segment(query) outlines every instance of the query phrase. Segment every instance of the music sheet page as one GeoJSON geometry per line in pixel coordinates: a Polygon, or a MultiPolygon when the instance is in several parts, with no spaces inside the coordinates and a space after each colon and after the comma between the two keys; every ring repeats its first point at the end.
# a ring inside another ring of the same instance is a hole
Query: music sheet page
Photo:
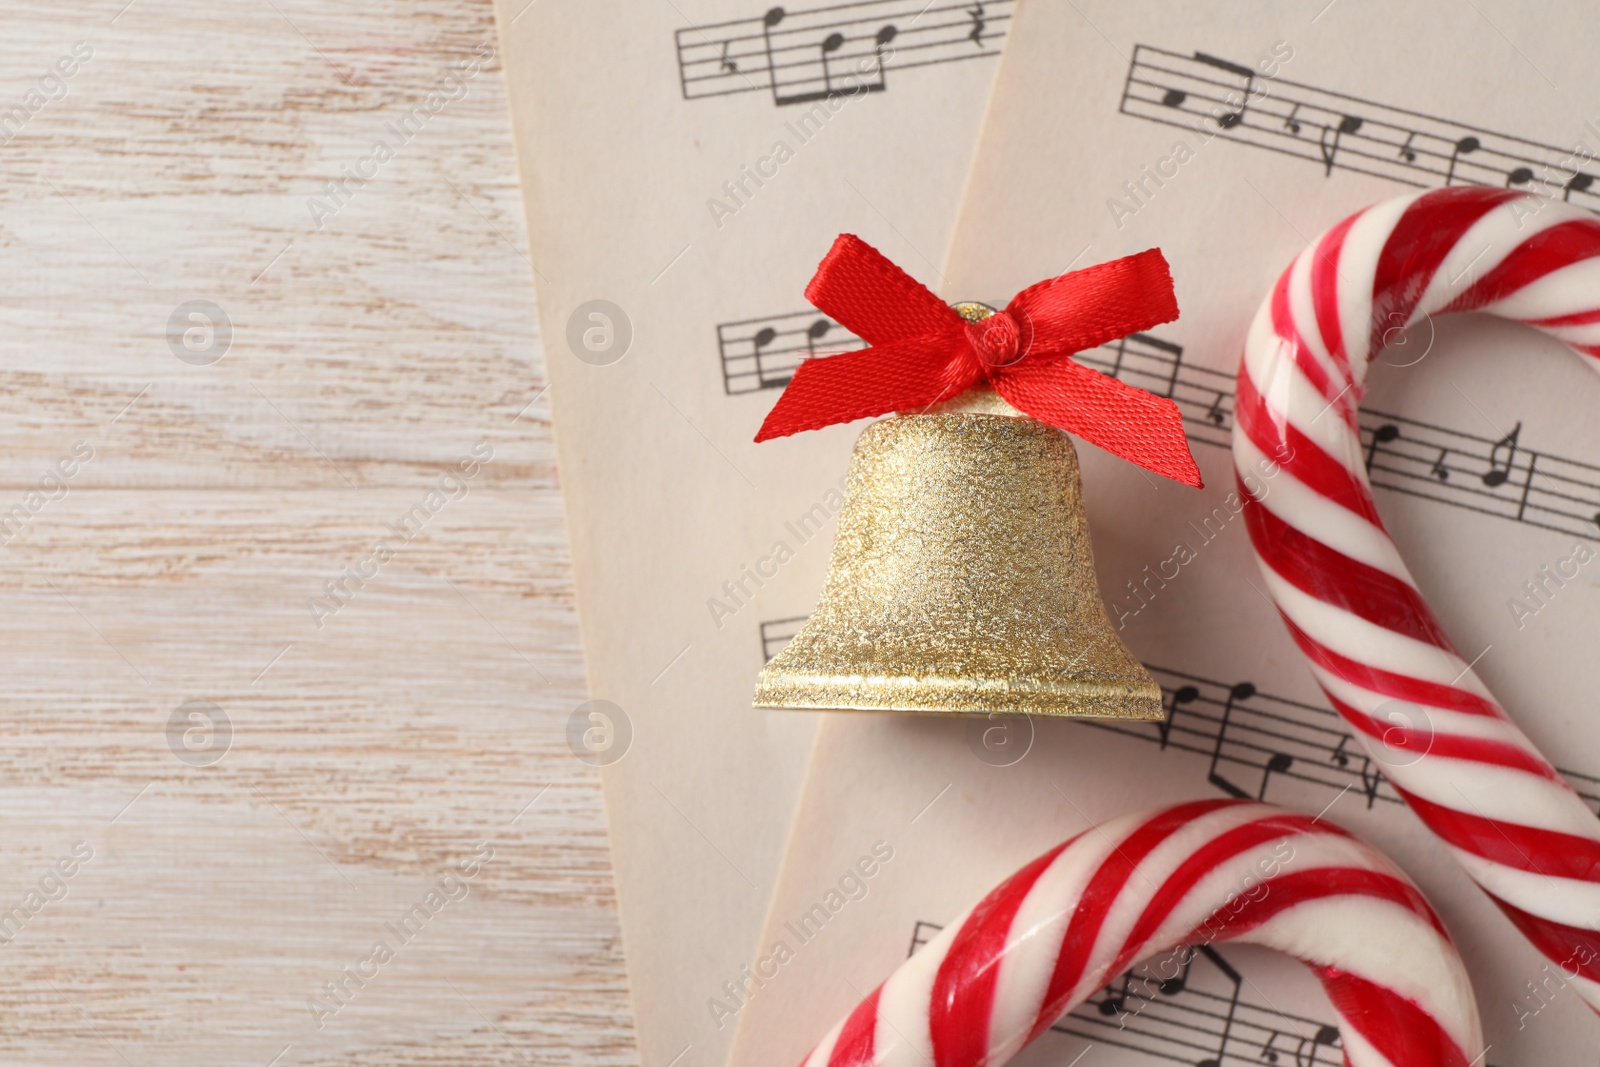
{"type": "Polygon", "coordinates": [[[741,971],[765,913],[815,729],[815,716],[751,710],[755,676],[788,617],[807,611],[824,574],[853,430],[846,427],[755,446],[754,434],[802,355],[853,343],[802,299],[807,282],[837,233],[856,232],[898,261],[932,273],[944,257],[1012,7],[1011,1],[871,0],[774,6],[770,1],[502,0],[498,10],[515,120],[591,696],[555,745],[573,747],[572,775],[602,766],[623,937],[642,1062],[649,1067],[721,1067],[734,1029],[706,1013],[705,1000],[741,971]]]}
{"type": "MultiPolygon", "coordinates": [[[[1330,819],[1378,844],[1423,886],[1461,946],[1480,1000],[1494,1067],[1589,1062],[1600,1024],[1410,813],[1326,702],[1267,599],[1235,506],[1229,448],[1235,371],[1249,318],[1289,260],[1328,226],[1372,201],[1444,184],[1526,187],[1592,211],[1600,208],[1600,102],[1592,92],[1592,13],[1581,3],[1256,2],[1222,14],[1213,4],[1032,1],[1019,5],[947,267],[914,272],[947,297],[1002,305],[1021,287],[1063,271],[1160,245],[1173,266],[1181,319],[1079,357],[1083,363],[1177,401],[1208,487],[1191,491],[1079,443],[1100,587],[1115,627],[1163,686],[1169,721],[1160,725],[839,714],[824,718],[770,918],[744,978],[700,1010],[738,1019],[734,1065],[795,1061],[911,951],[1024,862],[1096,821],[1165,803],[1210,796],[1258,797],[1330,819]]],[[[1369,469],[1383,518],[1450,636],[1504,705],[1592,806],[1600,807],[1600,734],[1591,723],[1600,670],[1586,646],[1600,624],[1599,569],[1536,599],[1525,591],[1542,567],[1593,557],[1600,504],[1600,381],[1558,342],[1504,322],[1458,315],[1397,333],[1371,374],[1361,416],[1369,469]]],[[[1272,953],[1221,944],[1195,956],[1185,980],[1157,993],[1115,982],[1041,1038],[1017,1062],[1130,1067],[1163,1064],[1342,1064],[1332,1012],[1307,971],[1272,953]]]]}

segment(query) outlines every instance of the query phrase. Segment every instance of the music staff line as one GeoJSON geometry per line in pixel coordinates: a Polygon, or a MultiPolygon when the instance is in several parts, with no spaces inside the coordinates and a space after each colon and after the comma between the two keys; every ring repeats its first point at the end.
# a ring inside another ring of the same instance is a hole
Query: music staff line
{"type": "MultiPolygon", "coordinates": [[[[1360,411],[1360,437],[1369,481],[1375,487],[1533,526],[1585,537],[1600,535],[1600,466],[1526,447],[1521,422],[1501,438],[1491,438],[1368,408],[1360,411]]],[[[1142,332],[1076,356],[1079,362],[1176,402],[1192,443],[1231,449],[1235,375],[1185,363],[1183,346],[1142,332]]],[[[737,395],[785,386],[802,358],[863,348],[865,343],[815,310],[719,324],[717,336],[726,393],[737,395]]]]}
{"type": "Polygon", "coordinates": [[[1267,77],[1250,68],[1200,52],[1188,55],[1140,44],[1135,47],[1119,107],[1121,113],[1189,131],[1226,139],[1321,164],[1326,177],[1338,169],[1370,175],[1418,188],[1451,184],[1533,189],[1536,185],[1589,211],[1600,212],[1600,170],[1584,170],[1595,161],[1589,151],[1570,150],[1276,77],[1267,77]]]}
{"type": "MultiPolygon", "coordinates": [[[[1220,95],[1171,88],[1140,77],[1130,76],[1125,101],[1154,102],[1133,94],[1132,87],[1161,91],[1160,105],[1181,110],[1187,102],[1217,105],[1202,112],[1212,118],[1220,131],[1240,127],[1252,111],[1282,123],[1267,123],[1261,130],[1274,136],[1299,138],[1307,125],[1319,130],[1318,151],[1326,171],[1334,164],[1342,138],[1352,136],[1356,143],[1373,142],[1384,144],[1385,152],[1377,153],[1345,145],[1346,154],[1379,163],[1399,159],[1431,174],[1442,175],[1450,185],[1457,165],[1469,154],[1482,150],[1485,155],[1520,162],[1517,156],[1485,146],[1477,137],[1442,138],[1438,151],[1422,145],[1412,147],[1419,131],[1295,101],[1286,113],[1271,106],[1273,98],[1268,95],[1252,107],[1248,96],[1236,95],[1235,90],[1250,93],[1257,75],[1252,70],[1197,52],[1193,60],[1246,79],[1243,87],[1154,65],[1133,72],[1166,76],[1166,81],[1181,79],[1216,90],[1220,95]],[[1405,135],[1393,153],[1387,151],[1396,142],[1371,136],[1374,127],[1405,135]],[[1427,163],[1418,164],[1418,157],[1440,161],[1440,169],[1433,171],[1427,163]],[[1301,118],[1301,107],[1323,114],[1322,122],[1311,113],[1301,118]]],[[[1533,178],[1531,168],[1493,167],[1477,162],[1507,177],[1507,184],[1525,184],[1533,178]]],[[[1591,182],[1579,182],[1578,192],[1587,188],[1591,182]]],[[[1550,147],[1527,142],[1535,147],[1553,151],[1550,147]]]]}
{"type": "Polygon", "coordinates": [[[866,344],[818,311],[802,312],[720,324],[716,328],[723,369],[725,393],[735,395],[786,386],[800,360],[823,353],[831,354],[863,348],[866,344]]]}
{"type": "MultiPolygon", "coordinates": [[[[1052,1025],[1051,1031],[1193,1067],[1278,1064],[1281,1056],[1290,1056],[1296,1067],[1341,1067],[1344,1062],[1339,1030],[1328,1023],[1254,1003],[1241,995],[1247,980],[1220,951],[1206,944],[1183,951],[1179,974],[1159,981],[1132,968],[1052,1025]]],[[[909,956],[926,944],[943,926],[919,919],[914,926],[909,956]]]]}
{"type": "MultiPolygon", "coordinates": [[[[1155,723],[1089,719],[1078,720],[1084,726],[1113,732],[1208,759],[1207,782],[1222,793],[1241,799],[1266,800],[1273,779],[1288,779],[1365,797],[1369,810],[1381,802],[1403,805],[1403,800],[1382,773],[1383,766],[1368,755],[1333,708],[1260,692],[1252,682],[1225,683],[1186,672],[1146,665],[1162,687],[1166,719],[1155,723]]],[[[770,661],[805,622],[805,616],[760,622],[759,629],[763,656],[770,661]]],[[[1600,817],[1600,776],[1557,768],[1586,804],[1600,817]]]]}
{"type": "Polygon", "coordinates": [[[758,17],[681,28],[675,35],[683,98],[693,99],[769,90],[776,106],[796,105],[887,89],[887,72],[997,56],[1016,0],[921,0],[860,0],[856,2],[793,10],[776,5],[758,17]]]}
{"type": "MultiPolygon", "coordinates": [[[[1249,681],[1228,684],[1185,672],[1153,666],[1148,668],[1162,685],[1167,719],[1162,723],[1138,724],[1105,720],[1085,720],[1083,724],[1208,757],[1208,783],[1232,797],[1265,800],[1273,777],[1292,779],[1338,791],[1351,790],[1365,797],[1370,810],[1380,801],[1401,805],[1403,801],[1382,773],[1382,764],[1369,757],[1334,709],[1261,692],[1249,681]],[[1257,772],[1261,775],[1256,782],[1242,776],[1257,772]]],[[[1586,804],[1600,817],[1600,776],[1557,768],[1586,804]]]]}

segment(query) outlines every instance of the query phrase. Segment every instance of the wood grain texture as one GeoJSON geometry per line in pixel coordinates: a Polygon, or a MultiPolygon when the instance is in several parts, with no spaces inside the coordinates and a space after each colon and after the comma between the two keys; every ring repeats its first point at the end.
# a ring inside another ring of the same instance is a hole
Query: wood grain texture
{"type": "Polygon", "coordinates": [[[9,2],[0,69],[0,604],[7,679],[0,691],[0,1061],[9,1064],[626,1064],[634,1056],[597,775],[568,751],[564,728],[585,689],[523,223],[491,3],[326,5],[307,0],[9,2]],[[208,366],[180,360],[168,340],[168,317],[191,299],[221,306],[233,328],[226,354],[208,366]],[[219,761],[220,718],[169,721],[187,701],[213,701],[233,732],[219,761]],[[79,41],[93,53],[58,83],[46,76],[79,41]],[[468,478],[449,477],[474,447],[494,453],[468,478]],[[204,754],[187,763],[175,752],[189,723],[204,754]],[[330,195],[348,168],[373,174],[330,195]],[[381,140],[393,158],[364,166],[381,140]],[[391,128],[423,108],[403,137],[391,128]]]}

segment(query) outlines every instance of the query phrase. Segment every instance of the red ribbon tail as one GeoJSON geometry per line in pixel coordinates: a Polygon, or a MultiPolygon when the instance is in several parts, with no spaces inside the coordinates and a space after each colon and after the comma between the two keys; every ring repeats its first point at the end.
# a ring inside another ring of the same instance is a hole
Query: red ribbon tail
{"type": "Polygon", "coordinates": [[[950,358],[939,350],[966,343],[962,334],[947,337],[923,337],[838,355],[803,360],[754,439],[759,442],[896,411],[918,411],[955,395],[969,387],[973,380],[953,379],[949,370],[950,358]]]}
{"type": "Polygon", "coordinates": [[[1197,488],[1204,484],[1188,445],[1180,411],[1174,402],[1128,385],[1073,361],[1064,359],[1027,365],[1026,373],[999,374],[994,381],[997,392],[1017,409],[1072,433],[1105,450],[1166,477],[1197,488]]]}

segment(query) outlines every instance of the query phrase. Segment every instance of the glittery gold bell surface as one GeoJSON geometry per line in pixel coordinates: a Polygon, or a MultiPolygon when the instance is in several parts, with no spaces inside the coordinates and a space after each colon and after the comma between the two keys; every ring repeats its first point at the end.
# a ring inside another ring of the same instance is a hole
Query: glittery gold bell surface
{"type": "Polygon", "coordinates": [[[976,391],[933,413],[888,418],[863,431],[853,454],[829,575],[818,608],[796,637],[759,675],[754,703],[762,708],[892,710],[924,712],[1032,714],[1156,720],[1163,717],[1159,687],[1113,632],[1098,594],[1075,451],[1066,433],[1015,412],[989,391],[976,391]]]}

